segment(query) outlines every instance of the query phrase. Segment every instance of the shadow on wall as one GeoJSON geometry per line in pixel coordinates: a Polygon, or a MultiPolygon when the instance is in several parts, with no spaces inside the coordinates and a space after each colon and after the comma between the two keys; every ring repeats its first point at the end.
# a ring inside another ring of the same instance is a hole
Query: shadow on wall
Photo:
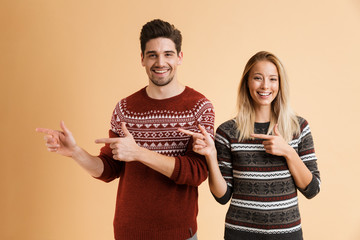
{"type": "Polygon", "coordinates": [[[358,0],[352,0],[352,1],[357,8],[360,15],[360,1],[358,0]]]}

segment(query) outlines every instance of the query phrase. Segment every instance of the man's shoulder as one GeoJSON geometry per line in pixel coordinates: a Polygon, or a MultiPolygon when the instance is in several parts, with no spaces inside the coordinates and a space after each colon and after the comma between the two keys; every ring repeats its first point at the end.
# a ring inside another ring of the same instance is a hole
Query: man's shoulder
{"type": "MultiPolygon", "coordinates": [[[[199,100],[203,99],[209,101],[205,95],[194,89],[188,86],[186,86],[184,92],[177,96],[174,97],[181,97],[185,99],[194,100],[199,100]]],[[[120,101],[124,101],[122,100],[129,101],[134,100],[145,97],[147,96],[146,89],[146,87],[144,87],[126,97],[121,99],[120,101]]]]}
{"type": "Polygon", "coordinates": [[[188,102],[189,104],[193,104],[198,105],[198,104],[202,105],[203,104],[212,105],[211,101],[203,94],[196,90],[190,87],[186,86],[185,94],[182,95],[183,99],[183,102],[188,102]]]}
{"type": "Polygon", "coordinates": [[[127,96],[122,98],[118,101],[116,106],[121,107],[119,108],[123,108],[125,107],[129,104],[131,105],[135,104],[136,105],[144,101],[144,94],[146,94],[146,90],[144,89],[147,87],[145,87],[127,96]]]}
{"type": "Polygon", "coordinates": [[[192,96],[193,98],[202,99],[207,99],[204,94],[203,94],[196,90],[188,86],[187,85],[185,91],[187,96],[192,96]]]}
{"type": "Polygon", "coordinates": [[[144,96],[144,93],[146,93],[146,87],[144,87],[126,97],[121,99],[120,101],[126,100],[129,101],[127,100],[137,99],[142,96],[144,96]]]}
{"type": "Polygon", "coordinates": [[[215,111],[213,109],[214,108],[210,100],[201,93],[192,88],[191,88],[187,86],[185,92],[182,97],[183,97],[182,104],[195,112],[202,111],[204,111],[204,109],[212,109],[211,111],[211,112],[215,111]]]}

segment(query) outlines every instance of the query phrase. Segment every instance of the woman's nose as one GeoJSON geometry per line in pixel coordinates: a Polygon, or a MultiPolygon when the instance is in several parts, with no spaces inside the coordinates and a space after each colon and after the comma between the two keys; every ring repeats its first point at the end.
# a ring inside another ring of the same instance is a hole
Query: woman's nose
{"type": "Polygon", "coordinates": [[[262,86],[261,84],[262,88],[267,89],[269,85],[269,80],[268,79],[264,79],[264,81],[262,81],[262,86]]]}

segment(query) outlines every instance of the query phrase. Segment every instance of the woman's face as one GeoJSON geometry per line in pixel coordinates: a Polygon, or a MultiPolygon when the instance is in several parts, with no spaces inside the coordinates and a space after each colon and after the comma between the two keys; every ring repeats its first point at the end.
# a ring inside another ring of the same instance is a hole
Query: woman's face
{"type": "Polygon", "coordinates": [[[254,103],[256,108],[267,106],[271,106],[272,101],[276,98],[279,90],[279,79],[278,72],[276,66],[272,62],[264,60],[265,61],[260,61],[255,64],[250,71],[248,81],[248,85],[249,91],[254,103]]]}

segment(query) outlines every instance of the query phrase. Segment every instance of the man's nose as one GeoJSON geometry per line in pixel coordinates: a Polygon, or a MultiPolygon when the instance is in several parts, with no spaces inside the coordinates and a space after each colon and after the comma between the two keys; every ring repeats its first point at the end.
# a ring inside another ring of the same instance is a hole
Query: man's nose
{"type": "Polygon", "coordinates": [[[165,60],[163,56],[159,55],[156,62],[157,66],[164,66],[165,62],[164,60],[165,60]]]}

